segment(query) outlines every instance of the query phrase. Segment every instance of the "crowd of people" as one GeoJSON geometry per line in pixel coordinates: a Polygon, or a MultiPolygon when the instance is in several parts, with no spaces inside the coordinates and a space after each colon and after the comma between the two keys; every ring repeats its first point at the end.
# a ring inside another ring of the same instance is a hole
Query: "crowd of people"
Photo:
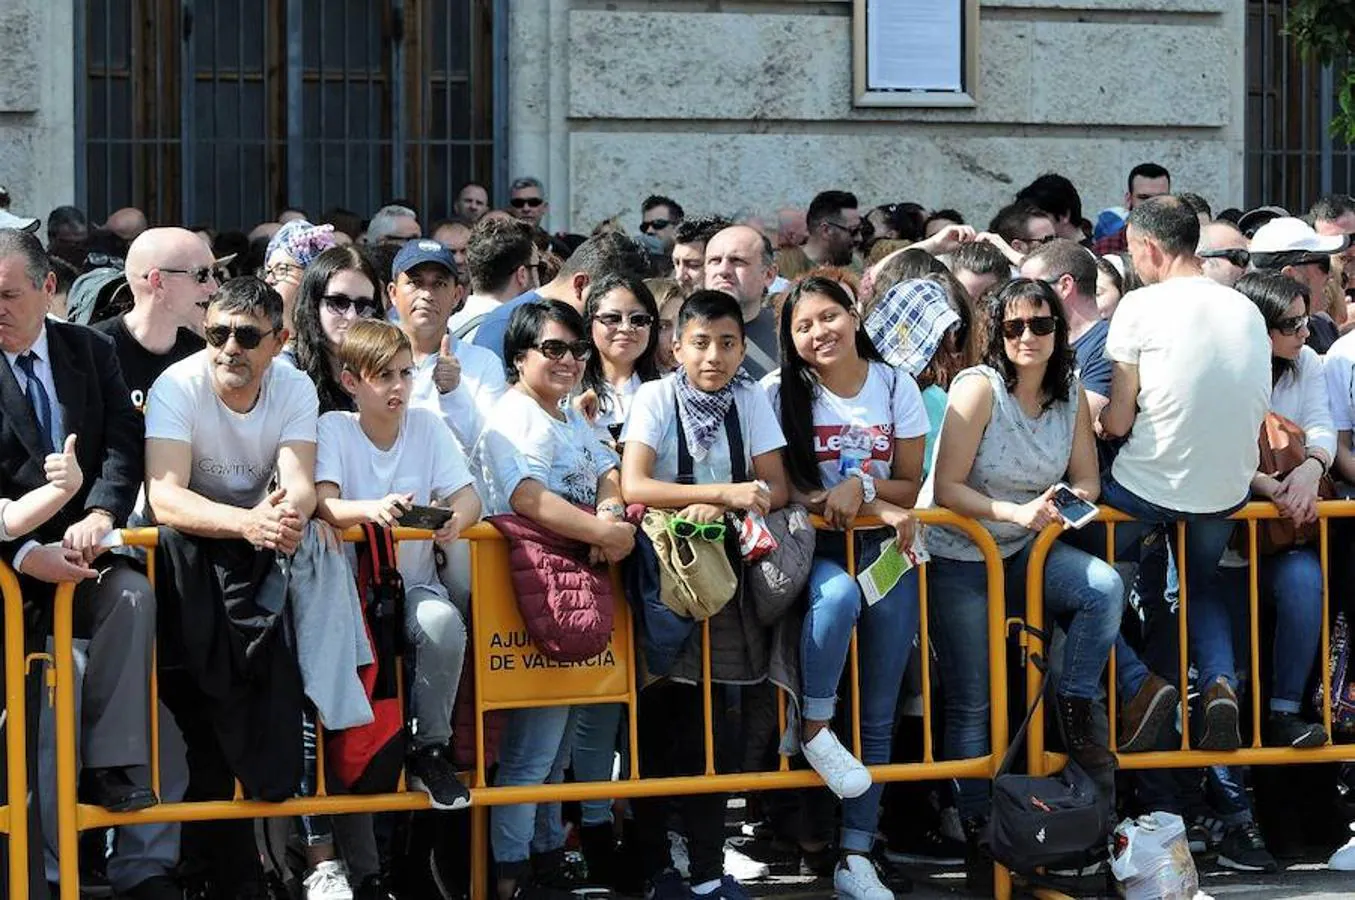
{"type": "MultiPolygon", "coordinates": [[[[1192,847],[1239,871],[1276,872],[1242,767],[1116,773],[1116,754],[1180,747],[1178,599],[1189,601],[1190,741],[1203,750],[1237,750],[1249,715],[1247,543],[1229,516],[1251,499],[1273,500],[1282,515],[1258,541],[1265,745],[1306,749],[1328,743],[1316,682],[1325,587],[1316,541],[1317,504],[1355,482],[1355,341],[1346,285],[1355,198],[1325,197],[1302,218],[1277,207],[1219,212],[1147,163],[1129,173],[1123,205],[1086,221],[1074,183],[1055,173],[1035,178],[980,231],[957,211],[897,202],[865,210],[850,191],[824,190],[805,209],[692,218],[670,197],[646,198],[637,238],[611,220],[587,236],[544,232],[549,203],[537,178],[513,181],[508,209],[491,209],[485,186],[465,185],[452,218],[428,223],[403,200],[361,217],[337,208],[313,221],[294,209],[246,234],[149,224],[138,210],[119,210],[100,228],[69,206],[39,221],[0,211],[0,550],[23,582],[31,644],[46,640],[53,584],[76,581],[76,634],[87,642],[79,732],[81,801],[124,813],[184,799],[230,799],[238,778],[247,797],[274,801],[315,793],[319,742],[372,723],[377,700],[358,674],[373,661],[352,559],[336,532],[436,512],[433,540],[400,544],[407,784],[445,814],[471,802],[458,770],[472,763],[466,625],[485,598],[472,595],[466,527],[489,518],[524,555],[514,574],[517,601],[539,650],[565,663],[593,656],[610,634],[609,603],[631,605],[643,654],[636,760],[647,778],[705,772],[699,621],[709,621],[717,772],[774,771],[779,752],[820,774],[825,788],[749,796],[746,831],[830,881],[838,897],[887,900],[907,884],[904,861],[963,866],[971,891],[991,895],[992,862],[978,841],[991,810],[987,780],[883,788],[867,766],[920,758],[918,657],[932,654],[939,759],[969,759],[989,752],[988,593],[983,549],[961,529],[918,525],[912,510],[934,504],[978,521],[999,548],[1010,615],[1021,615],[1034,537],[1066,520],[1058,495],[1104,503],[1135,518],[1115,529],[1115,565],[1101,525],[1066,530],[1044,561],[1044,609],[1056,635],[1050,695],[1056,741],[1125,814],[1159,809],[1186,817],[1192,847]],[[919,647],[919,568],[868,599],[853,575],[892,550],[926,551],[931,646],[919,647]],[[154,591],[143,554],[113,546],[117,528],[159,526],[154,591]],[[854,632],[860,664],[859,757],[851,749],[845,682],[854,632]],[[151,790],[149,684],[159,670],[161,779],[151,790]],[[1118,747],[1108,746],[1104,698],[1115,679],[1118,747]],[[776,689],[789,694],[787,730],[778,734],[776,689]],[[607,565],[621,565],[625,596],[612,598],[607,565]],[[1164,537],[1185,523],[1185,559],[1164,537]]],[[[726,845],[726,795],[492,807],[490,839],[498,898],[551,898],[588,884],[655,899],[741,900],[765,862],[726,845]]],[[[385,899],[398,890],[394,816],[306,816],[271,837],[297,849],[293,872],[245,820],[128,826],[82,853],[82,870],[128,898],[251,897],[290,881],[307,900],[385,899]]],[[[493,785],[626,777],[625,708],[597,705],[511,709],[493,730],[493,785]]],[[[363,790],[329,765],[329,792],[363,790]]]]}

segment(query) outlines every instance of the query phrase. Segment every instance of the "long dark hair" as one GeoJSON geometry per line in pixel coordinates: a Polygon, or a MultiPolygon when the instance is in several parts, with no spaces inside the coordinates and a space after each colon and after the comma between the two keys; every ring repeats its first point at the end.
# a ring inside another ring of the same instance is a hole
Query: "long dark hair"
{"type": "MultiPolygon", "coordinates": [[[[1290,304],[1297,298],[1303,299],[1306,311],[1310,298],[1310,292],[1307,286],[1288,276],[1270,270],[1245,273],[1235,284],[1235,289],[1251,300],[1263,316],[1268,332],[1278,328],[1279,320],[1285,318],[1290,304]]],[[[1277,382],[1282,375],[1295,369],[1295,361],[1272,355],[1272,383],[1277,382]]]]}
{"type": "MultiPolygon", "coordinates": [[[[660,377],[657,361],[657,351],[660,327],[658,305],[652,293],[642,280],[622,274],[608,273],[591,283],[584,311],[587,338],[591,344],[592,324],[603,299],[612,292],[619,289],[630,292],[652,318],[647,345],[634,363],[634,372],[643,383],[660,377]]],[[[581,390],[593,390],[598,398],[599,412],[607,412],[612,404],[612,389],[605,377],[600,349],[594,344],[594,351],[586,361],[581,383],[581,390]]]]}
{"type": "Polygon", "coordinates": [[[1026,278],[1018,278],[1010,281],[992,295],[987,305],[989,324],[989,339],[983,362],[1003,375],[1007,390],[1012,392],[1018,381],[1016,369],[1006,352],[1002,325],[1007,309],[1018,302],[1025,302],[1038,307],[1041,302],[1047,304],[1056,323],[1054,335],[1054,348],[1042,380],[1041,389],[1046,396],[1041,409],[1048,409],[1056,402],[1068,402],[1075,375],[1075,355],[1070,346],[1068,322],[1060,301],[1050,285],[1042,281],[1026,278]]]}
{"type": "Polygon", "coordinates": [[[823,485],[814,446],[813,402],[820,385],[817,373],[796,351],[793,340],[792,323],[795,309],[802,298],[811,295],[824,297],[838,304],[849,314],[857,317],[855,344],[858,355],[866,361],[885,362],[865,330],[864,321],[857,313],[850,297],[837,281],[821,276],[810,276],[801,280],[789,293],[781,309],[779,328],[781,367],[780,371],[779,412],[784,435],[787,441],[787,469],[792,482],[800,489],[806,491],[822,489],[823,485]]]}
{"type": "Polygon", "coordinates": [[[353,399],[334,376],[331,351],[320,320],[320,307],[330,281],[339,272],[350,270],[358,272],[371,282],[377,309],[382,308],[379,292],[381,283],[369,260],[353,246],[347,245],[326,249],[306,268],[299,287],[293,315],[296,332],[294,348],[297,368],[309,375],[316,386],[321,412],[336,410],[353,411],[355,407],[353,399]]]}

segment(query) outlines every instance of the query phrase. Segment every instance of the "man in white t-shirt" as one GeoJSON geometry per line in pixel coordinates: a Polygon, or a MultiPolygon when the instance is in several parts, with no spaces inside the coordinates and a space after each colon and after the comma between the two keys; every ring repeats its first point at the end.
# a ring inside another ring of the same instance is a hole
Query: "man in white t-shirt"
{"type": "Polygon", "coordinates": [[[1203,722],[1190,729],[1203,749],[1229,750],[1239,746],[1236,677],[1228,609],[1218,585],[1218,565],[1235,525],[1226,517],[1246,502],[1258,464],[1257,434],[1269,406],[1271,384],[1270,343],[1262,314],[1246,297],[1205,277],[1195,253],[1200,233],[1196,213],[1172,196],[1148,199],[1132,211],[1126,233],[1136,270],[1147,286],[1123,297],[1107,335],[1106,352],[1114,364],[1110,401],[1099,418],[1098,429],[1109,438],[1126,437],[1103,492],[1104,503],[1135,517],[1136,524],[1117,528],[1118,553],[1132,548],[1150,529],[1180,521],[1187,523],[1186,592],[1191,655],[1198,668],[1203,722]]]}

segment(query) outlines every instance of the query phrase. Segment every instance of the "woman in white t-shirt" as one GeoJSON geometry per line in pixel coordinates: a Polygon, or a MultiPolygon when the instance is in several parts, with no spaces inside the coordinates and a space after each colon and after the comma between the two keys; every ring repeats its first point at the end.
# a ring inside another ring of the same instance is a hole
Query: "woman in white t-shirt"
{"type": "Polygon", "coordinates": [[[591,284],[584,312],[594,352],[585,363],[580,393],[574,400],[575,405],[592,423],[600,439],[609,446],[617,446],[627,412],[640,385],[660,377],[657,365],[659,332],[657,304],[650,290],[641,280],[618,274],[606,274],[591,284]]]}
{"type": "MultiPolygon", "coordinates": [[[[1304,429],[1306,460],[1283,476],[1258,471],[1252,481],[1253,495],[1273,501],[1285,517],[1298,526],[1316,522],[1319,483],[1336,455],[1336,439],[1321,358],[1306,342],[1308,335],[1308,290],[1301,282],[1274,272],[1254,272],[1243,276],[1234,287],[1254,302],[1264,317],[1272,348],[1272,390],[1270,410],[1304,429]]],[[[1265,595],[1272,601],[1276,613],[1267,740],[1277,746],[1309,747],[1325,744],[1327,736],[1323,725],[1302,719],[1303,692],[1320,652],[1323,573],[1316,548],[1308,544],[1260,558],[1259,574],[1265,595]]]]}
{"type": "MultiPolygon", "coordinates": [[[[857,532],[857,572],[877,558],[892,540],[902,549],[911,545],[915,527],[910,512],[921,484],[924,441],[929,425],[918,386],[911,376],[886,364],[865,332],[850,295],[833,279],[813,275],[801,281],[788,295],[780,317],[781,369],[763,379],[787,440],[786,455],[792,500],[825,518],[832,528],[847,529],[858,516],[879,516],[888,527],[857,532]]],[[[842,745],[830,727],[854,627],[859,626],[861,744],[864,763],[888,763],[898,694],[919,621],[918,574],[911,570],[875,604],[868,604],[849,570],[843,531],[821,531],[808,584],[809,603],[801,638],[802,746],[806,759],[844,803],[840,863],[834,879],[839,896],[853,898],[891,897],[868,858],[875,839],[882,785],[872,785],[869,770],[842,745]]]]}
{"type": "MultiPolygon", "coordinates": [[[[635,528],[624,521],[617,456],[600,442],[583,416],[565,402],[576,388],[592,346],[584,339],[585,325],[578,312],[565,303],[544,300],[525,304],[513,311],[503,343],[509,386],[485,430],[480,453],[489,515],[512,513],[528,518],[540,526],[589,545],[594,562],[619,563],[633,548],[635,528]],[[579,508],[578,504],[596,507],[595,516],[579,508]]],[[[496,785],[542,784],[567,757],[571,707],[541,707],[509,711],[500,747],[496,785]]],[[[498,871],[498,896],[511,896],[530,871],[538,881],[549,875],[531,867],[532,856],[557,858],[565,840],[558,813],[546,817],[545,833],[534,834],[536,804],[496,806],[491,813],[491,844],[498,871]]]]}

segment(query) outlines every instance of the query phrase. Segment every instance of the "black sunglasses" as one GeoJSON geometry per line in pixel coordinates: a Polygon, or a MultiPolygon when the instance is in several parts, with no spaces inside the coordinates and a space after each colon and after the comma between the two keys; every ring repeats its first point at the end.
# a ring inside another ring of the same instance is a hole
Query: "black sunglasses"
{"type": "Polygon", "coordinates": [[[1036,317],[1005,319],[1002,323],[1002,332],[1005,338],[1012,340],[1019,339],[1024,333],[1027,328],[1036,336],[1046,336],[1051,334],[1055,331],[1057,323],[1054,316],[1034,316],[1036,317]]]}
{"type": "Polygon", "coordinates": [[[840,223],[828,220],[823,223],[841,230],[849,234],[855,238],[860,236],[863,228],[859,225],[850,228],[840,223]]]}
{"type": "Polygon", "coordinates": [[[1273,328],[1281,334],[1287,336],[1293,336],[1308,325],[1309,319],[1309,315],[1299,315],[1301,316],[1288,317],[1277,320],[1273,328]]]}
{"type": "Polygon", "coordinates": [[[373,318],[378,314],[380,307],[373,298],[365,297],[352,297],[339,293],[323,295],[321,299],[324,305],[335,315],[343,316],[356,307],[356,315],[361,318],[373,318]]]}
{"type": "Polygon", "coordinates": [[[1246,249],[1238,248],[1230,248],[1226,249],[1211,249],[1197,252],[1197,255],[1202,259],[1216,258],[1225,260],[1232,265],[1239,268],[1246,268],[1250,261],[1250,254],[1246,249]]]}
{"type": "Polygon", "coordinates": [[[259,346],[264,337],[274,333],[273,328],[265,331],[253,325],[230,326],[222,325],[215,325],[205,328],[204,335],[207,343],[216,348],[222,348],[233,336],[238,345],[245,350],[253,350],[259,346]]]}
{"type": "Polygon", "coordinates": [[[640,230],[646,233],[663,230],[674,224],[672,220],[665,218],[652,219],[654,220],[643,221],[640,225],[640,230]]]}
{"type": "Polygon", "coordinates": [[[516,208],[523,208],[527,207],[534,208],[541,206],[544,202],[544,198],[534,197],[522,197],[520,198],[512,198],[509,203],[516,208]]]}
{"type": "Polygon", "coordinates": [[[610,329],[619,328],[623,322],[627,322],[633,329],[641,329],[650,327],[653,323],[653,317],[647,313],[637,312],[624,315],[618,312],[608,312],[595,315],[593,320],[610,329]]]}
{"type": "Polygon", "coordinates": [[[162,267],[156,267],[159,272],[170,274],[179,274],[186,275],[199,284],[205,284],[210,280],[218,280],[216,266],[206,266],[189,269],[162,267]]]}
{"type": "Polygon", "coordinates": [[[556,361],[562,360],[566,354],[572,355],[575,360],[580,361],[586,360],[591,356],[593,348],[589,342],[581,340],[572,342],[560,340],[546,340],[532,346],[549,360],[556,361]]]}

